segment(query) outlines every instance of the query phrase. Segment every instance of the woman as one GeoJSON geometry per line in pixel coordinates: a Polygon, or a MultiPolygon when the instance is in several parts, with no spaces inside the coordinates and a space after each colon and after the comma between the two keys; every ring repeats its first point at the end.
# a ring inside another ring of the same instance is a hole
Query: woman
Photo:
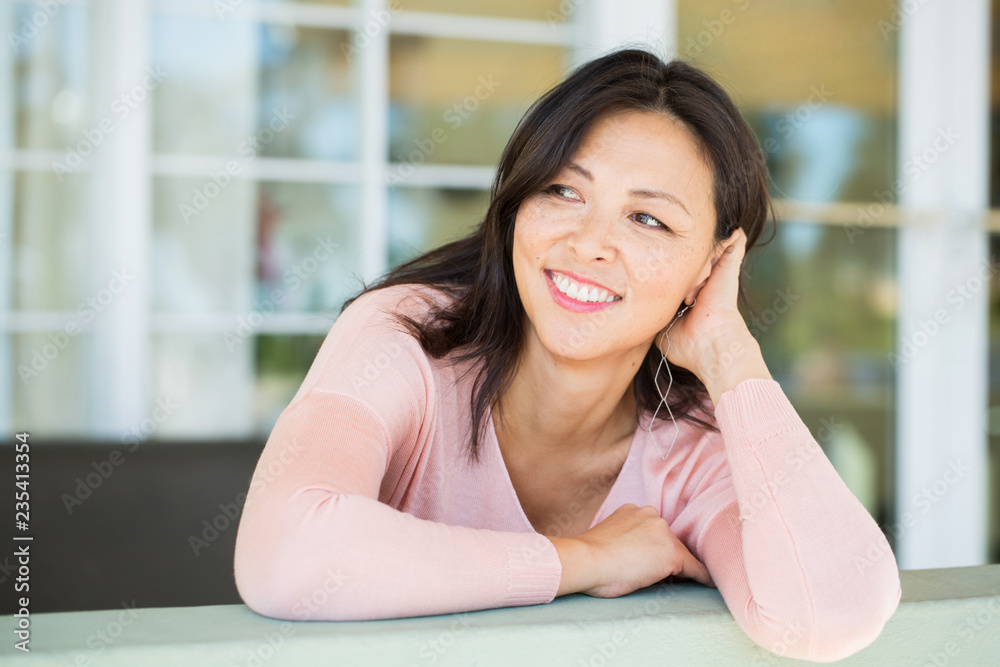
{"type": "Polygon", "coordinates": [[[276,422],[257,467],[238,530],[234,573],[242,599],[261,615],[298,620],[360,620],[404,617],[543,603],[574,592],[610,599],[675,576],[717,587],[739,624],[761,646],[793,657],[825,661],[843,658],[874,641],[902,595],[894,556],[864,560],[871,543],[883,540],[879,527],[839,477],[773,378],[737,308],[742,258],[759,237],[769,209],[767,174],[754,136],[725,92],[704,73],[678,60],[666,64],[646,51],[627,49],[587,62],[536,102],[521,121],[501,157],[486,218],[474,234],[400,266],[344,307],[295,397],[276,422]]]}

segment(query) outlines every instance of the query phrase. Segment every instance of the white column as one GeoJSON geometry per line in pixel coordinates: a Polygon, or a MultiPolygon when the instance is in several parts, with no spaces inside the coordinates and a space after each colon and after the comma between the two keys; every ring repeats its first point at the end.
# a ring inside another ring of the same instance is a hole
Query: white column
{"type": "MultiPolygon", "coordinates": [[[[13,306],[14,238],[14,187],[15,175],[13,171],[0,172],[0,318],[6,319],[13,306]]],[[[0,51],[0,153],[9,154],[15,150],[15,102],[14,51],[6,45],[0,51]]],[[[12,362],[13,346],[13,333],[0,330],[0,433],[0,437],[9,438],[14,425],[12,411],[15,370],[12,362]]],[[[0,5],[0,35],[6,36],[15,30],[15,5],[0,5]]]]}
{"type": "Polygon", "coordinates": [[[573,15],[568,18],[574,24],[574,38],[573,67],[620,47],[631,46],[648,50],[666,60],[673,58],[676,52],[676,0],[634,0],[627,2],[608,0],[592,0],[576,4],[573,15]]]}
{"type": "Polygon", "coordinates": [[[895,23],[881,25],[889,33],[899,26],[899,77],[897,178],[901,184],[900,204],[944,209],[944,216],[935,224],[903,224],[898,236],[898,291],[897,368],[896,517],[899,533],[896,553],[901,569],[952,567],[982,564],[986,560],[987,367],[987,243],[977,217],[988,205],[990,6],[989,0],[957,0],[946,3],[916,3],[909,13],[904,3],[895,23]]]}
{"type": "Polygon", "coordinates": [[[116,438],[147,417],[150,409],[150,286],[151,184],[150,179],[151,95],[117,113],[112,111],[112,102],[140,86],[149,66],[149,23],[148,0],[96,0],[91,3],[94,30],[92,56],[93,123],[109,117],[116,126],[92,156],[91,199],[91,220],[99,256],[94,257],[92,283],[94,288],[107,286],[113,270],[124,270],[134,277],[101,318],[96,319],[91,361],[93,433],[100,437],[116,438]]]}
{"type": "Polygon", "coordinates": [[[388,81],[389,53],[389,30],[383,18],[390,15],[386,0],[359,0],[359,14],[356,29],[361,40],[351,42],[361,45],[355,56],[355,81],[360,97],[361,144],[360,151],[362,197],[360,217],[362,252],[361,271],[367,284],[385,271],[388,260],[387,185],[385,179],[387,162],[389,86],[388,81]]]}

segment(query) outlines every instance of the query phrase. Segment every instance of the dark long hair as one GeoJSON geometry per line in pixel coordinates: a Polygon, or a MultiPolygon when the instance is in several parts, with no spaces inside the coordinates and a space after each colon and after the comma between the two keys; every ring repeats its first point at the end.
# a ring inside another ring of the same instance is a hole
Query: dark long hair
{"type": "MultiPolygon", "coordinates": [[[[435,359],[452,353],[455,361],[474,361],[477,372],[470,401],[472,415],[471,454],[476,461],[488,409],[502,396],[515,374],[523,342],[525,313],[514,278],[512,248],[515,217],[522,201],[543,189],[571,158],[591,125],[613,112],[632,110],[655,112],[680,121],[695,137],[703,157],[713,170],[713,198],[717,217],[714,238],[716,249],[739,226],[747,235],[747,252],[754,246],[772,209],[767,184],[767,171],[757,139],[726,92],[706,73],[678,59],[666,63],[645,50],[629,48],[612,52],[584,64],[533,103],[519,123],[500,157],[485,218],[471,235],[442,246],[402,264],[346,302],[341,311],[365,292],[397,285],[420,284],[436,288],[453,297],[443,307],[432,307],[426,318],[419,320],[396,313],[401,324],[418,339],[423,349],[435,359]]],[[[717,433],[714,416],[706,411],[707,388],[692,372],[670,363],[673,380],[667,403],[675,416],[717,433]]],[[[654,379],[661,355],[653,344],[633,381],[638,420],[643,409],[652,414],[661,401],[654,379]]],[[[739,300],[753,312],[740,281],[739,300]]],[[[660,373],[660,392],[666,392],[666,373],[660,373]]],[[[659,416],[667,418],[667,410],[660,409],[659,416]]]]}

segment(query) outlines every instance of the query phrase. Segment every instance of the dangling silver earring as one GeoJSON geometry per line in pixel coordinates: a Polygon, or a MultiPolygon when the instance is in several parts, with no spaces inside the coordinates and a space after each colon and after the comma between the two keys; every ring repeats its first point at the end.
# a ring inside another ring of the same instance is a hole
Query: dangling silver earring
{"type": "Polygon", "coordinates": [[[696,303],[696,297],[692,303],[680,311],[663,333],[667,340],[667,350],[665,353],[662,348],[658,346],[661,352],[661,359],[654,377],[654,384],[661,399],[659,404],[650,419],[647,429],[650,436],[653,440],[657,447],[661,452],[661,459],[666,460],[676,440],[679,430],[669,405],[666,403],[666,399],[672,385],[672,374],[666,356],[669,351],[670,341],[668,332],[676,320],[688,310],[692,306],[696,303]],[[665,405],[675,428],[674,438],[666,455],[664,455],[651,431],[654,422],[660,408],[665,405]],[[667,368],[669,380],[666,394],[661,393],[657,382],[660,369],[664,364],[667,368]]]}

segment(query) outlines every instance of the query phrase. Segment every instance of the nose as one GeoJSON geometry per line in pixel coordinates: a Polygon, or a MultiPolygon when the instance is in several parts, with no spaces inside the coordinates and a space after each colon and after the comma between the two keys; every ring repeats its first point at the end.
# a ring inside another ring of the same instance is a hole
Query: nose
{"type": "Polygon", "coordinates": [[[613,237],[614,215],[606,211],[590,210],[580,219],[567,240],[568,247],[582,263],[596,262],[609,262],[615,260],[617,253],[613,237]]]}

